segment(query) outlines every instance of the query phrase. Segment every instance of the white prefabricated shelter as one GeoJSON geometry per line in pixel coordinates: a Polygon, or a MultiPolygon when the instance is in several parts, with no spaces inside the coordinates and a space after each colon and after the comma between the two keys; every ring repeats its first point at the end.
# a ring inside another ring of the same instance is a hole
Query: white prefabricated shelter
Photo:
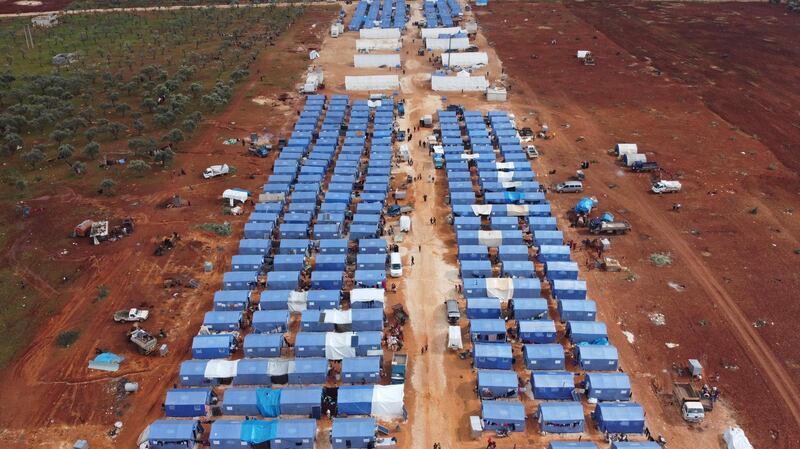
{"type": "Polygon", "coordinates": [[[396,53],[392,54],[354,54],[354,66],[357,68],[367,68],[390,67],[400,68],[401,64],[400,54],[396,53]]]}
{"type": "Polygon", "coordinates": [[[439,28],[421,28],[421,35],[422,39],[437,38],[442,35],[453,35],[461,33],[463,31],[458,27],[443,27],[439,28]]]}
{"type": "Polygon", "coordinates": [[[470,67],[488,64],[488,54],[484,52],[465,52],[463,53],[445,53],[441,55],[443,66],[448,67],[453,66],[466,67],[470,67]]]}
{"type": "Polygon", "coordinates": [[[637,144],[625,143],[618,143],[615,147],[615,154],[620,158],[624,157],[627,154],[634,154],[638,153],[638,148],[637,144]]]}
{"type": "Polygon", "coordinates": [[[432,84],[432,90],[437,91],[476,91],[485,92],[488,87],[488,80],[483,76],[471,76],[467,71],[461,71],[456,76],[436,75],[431,76],[432,84]]]}
{"type": "Polygon", "coordinates": [[[487,101],[494,102],[503,102],[507,101],[507,91],[505,88],[497,86],[498,87],[491,87],[487,88],[486,93],[486,97],[487,101]]]}
{"type": "Polygon", "coordinates": [[[398,39],[356,39],[356,51],[368,52],[374,50],[399,50],[402,46],[402,41],[398,39]]]}
{"type": "Polygon", "coordinates": [[[401,32],[399,28],[362,28],[359,35],[360,39],[399,39],[401,36],[401,32]]]}
{"type": "Polygon", "coordinates": [[[366,76],[345,76],[345,86],[347,91],[360,90],[372,91],[391,90],[395,90],[399,89],[399,77],[396,75],[370,75],[366,76]]]}
{"type": "Polygon", "coordinates": [[[324,83],[324,77],[322,69],[316,69],[311,71],[307,75],[306,80],[303,87],[303,92],[307,93],[311,93],[316,92],[317,88],[324,83]]]}
{"type": "Polygon", "coordinates": [[[222,198],[229,201],[231,206],[233,206],[238,202],[245,203],[249,196],[248,192],[240,190],[234,189],[226,189],[223,193],[222,198]]]}
{"type": "Polygon", "coordinates": [[[471,45],[467,37],[441,38],[435,37],[437,38],[426,38],[425,41],[426,48],[429,50],[446,50],[450,49],[455,50],[460,50],[467,49],[471,45]]]}

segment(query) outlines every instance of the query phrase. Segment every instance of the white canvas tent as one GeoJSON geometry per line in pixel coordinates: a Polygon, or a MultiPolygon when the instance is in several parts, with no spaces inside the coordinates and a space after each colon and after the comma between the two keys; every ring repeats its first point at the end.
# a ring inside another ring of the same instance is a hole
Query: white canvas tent
{"type": "Polygon", "coordinates": [[[394,385],[376,385],[373,387],[372,404],[372,409],[371,414],[375,417],[384,420],[392,420],[403,417],[404,403],[404,384],[398,384],[394,385]]]}
{"type": "Polygon", "coordinates": [[[222,198],[230,201],[230,205],[234,206],[237,201],[243,203],[248,199],[248,193],[244,191],[232,189],[226,189],[223,193],[222,198]]]}
{"type": "Polygon", "coordinates": [[[424,39],[433,38],[437,38],[441,35],[455,35],[463,31],[458,27],[441,27],[439,28],[425,28],[421,29],[421,37],[424,39]]]}
{"type": "Polygon", "coordinates": [[[429,50],[446,50],[450,49],[455,50],[462,50],[470,47],[470,43],[468,37],[458,37],[454,38],[429,38],[425,39],[426,48],[429,50]]]}
{"type": "Polygon", "coordinates": [[[374,91],[389,90],[395,90],[399,88],[399,77],[396,75],[370,75],[366,76],[345,76],[345,86],[347,91],[360,90],[374,91]]]}
{"type": "Polygon", "coordinates": [[[362,28],[359,35],[360,39],[398,39],[402,36],[399,28],[362,28]]]}
{"type": "Polygon", "coordinates": [[[356,51],[368,52],[374,50],[399,50],[402,46],[402,41],[398,39],[358,39],[356,42],[356,51]]]}
{"type": "Polygon", "coordinates": [[[591,53],[587,50],[578,50],[576,55],[578,59],[582,59],[586,58],[589,53],[591,53]]]}
{"type": "Polygon", "coordinates": [[[344,332],[340,333],[332,332],[327,332],[326,335],[325,350],[326,358],[329,360],[340,360],[344,358],[355,357],[356,353],[355,348],[350,345],[355,334],[352,332],[344,332]]]}
{"type": "Polygon", "coordinates": [[[486,278],[486,285],[487,295],[501,300],[506,301],[513,298],[514,294],[514,286],[512,278],[486,278]]]}
{"type": "Polygon", "coordinates": [[[448,349],[463,349],[462,337],[461,332],[461,328],[458,326],[448,326],[448,349]]]}
{"type": "Polygon", "coordinates": [[[392,54],[354,54],[354,66],[358,68],[399,67],[401,66],[401,61],[400,56],[397,52],[392,54]]]}
{"type": "Polygon", "coordinates": [[[307,75],[305,83],[303,87],[303,92],[307,93],[311,93],[316,92],[317,88],[324,83],[324,77],[323,73],[321,69],[317,69],[310,71],[307,75]]]}
{"type": "Polygon", "coordinates": [[[436,75],[431,76],[432,90],[437,91],[476,91],[485,92],[489,84],[485,76],[470,76],[468,72],[461,71],[456,76],[436,75]]]}
{"type": "Polygon", "coordinates": [[[615,147],[615,153],[621,158],[627,154],[634,154],[638,153],[638,148],[637,144],[625,143],[618,143],[615,147]]]}
{"type": "Polygon", "coordinates": [[[378,302],[385,303],[385,290],[381,288],[356,288],[351,290],[350,295],[350,300],[351,304],[361,302],[378,302]]]}
{"type": "Polygon", "coordinates": [[[481,65],[488,65],[488,54],[484,52],[466,52],[464,53],[445,53],[441,54],[443,66],[447,67],[451,66],[470,67],[481,65]]]}
{"type": "Polygon", "coordinates": [[[723,438],[726,444],[727,449],[753,449],[752,445],[749,441],[744,432],[741,428],[737,427],[728,427],[723,433],[723,438]]]}

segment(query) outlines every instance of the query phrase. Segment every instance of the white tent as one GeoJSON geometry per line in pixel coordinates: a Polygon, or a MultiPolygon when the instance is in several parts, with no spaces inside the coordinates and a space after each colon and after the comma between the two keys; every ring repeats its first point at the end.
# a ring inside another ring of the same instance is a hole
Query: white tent
{"type": "Polygon", "coordinates": [[[448,326],[448,349],[463,349],[462,337],[461,332],[461,328],[458,326],[448,326]]]}
{"type": "Polygon", "coordinates": [[[399,50],[402,46],[402,41],[398,39],[358,39],[356,42],[356,50],[359,51],[386,50],[399,50]]]}
{"type": "Polygon", "coordinates": [[[505,88],[497,86],[499,87],[489,87],[486,92],[486,97],[488,101],[502,102],[507,101],[507,91],[505,88]]]}
{"type": "Polygon", "coordinates": [[[470,43],[468,37],[458,37],[454,38],[429,38],[425,39],[426,48],[429,50],[446,50],[450,49],[457,50],[461,50],[470,47],[470,43]]]}
{"type": "Polygon", "coordinates": [[[356,333],[350,332],[344,332],[340,333],[332,332],[327,332],[326,335],[325,350],[326,358],[329,360],[340,360],[344,358],[355,357],[356,353],[355,348],[351,346],[351,342],[356,333]]]}
{"type": "Polygon", "coordinates": [[[744,432],[741,428],[737,427],[728,427],[723,433],[723,438],[725,442],[728,449],[753,449],[752,445],[749,441],[744,432]]]}
{"type": "Polygon", "coordinates": [[[361,302],[378,302],[385,303],[385,290],[381,288],[355,288],[350,291],[350,300],[351,304],[361,302]]]}
{"type": "Polygon", "coordinates": [[[354,66],[358,68],[367,68],[390,67],[401,67],[401,61],[400,56],[397,52],[393,54],[354,54],[354,66]]]}
{"type": "Polygon", "coordinates": [[[226,189],[223,193],[222,198],[230,201],[230,205],[234,206],[236,201],[244,203],[248,198],[248,192],[232,189],[226,189]]]}
{"type": "Polygon", "coordinates": [[[236,377],[238,365],[238,360],[213,359],[208,361],[205,368],[204,377],[209,379],[216,378],[231,378],[236,377]]]}
{"type": "Polygon", "coordinates": [[[312,60],[318,59],[320,57],[320,53],[316,50],[311,50],[309,54],[309,59],[312,60]]]}
{"type": "Polygon", "coordinates": [[[461,72],[455,76],[435,75],[431,77],[432,86],[432,90],[437,91],[476,91],[485,92],[489,84],[485,76],[471,76],[465,72],[461,72]]]}
{"type": "Polygon", "coordinates": [[[473,213],[477,216],[490,216],[492,209],[492,204],[473,204],[471,206],[473,213]]]}
{"type": "Polygon", "coordinates": [[[626,154],[634,154],[638,153],[638,148],[637,144],[625,143],[618,143],[615,147],[615,153],[621,158],[626,154]]]}
{"type": "Polygon", "coordinates": [[[398,384],[394,385],[376,385],[373,387],[372,404],[372,416],[384,420],[391,420],[403,417],[404,405],[404,384],[398,384]]]}
{"type": "Polygon", "coordinates": [[[488,54],[484,52],[465,52],[463,53],[442,53],[442,64],[446,67],[452,66],[467,67],[472,67],[478,65],[488,65],[488,54]]]}
{"type": "Polygon", "coordinates": [[[590,53],[590,51],[586,50],[578,50],[576,55],[578,59],[585,59],[590,53]]]}
{"type": "Polygon", "coordinates": [[[496,230],[478,230],[478,238],[479,244],[489,247],[498,247],[502,245],[502,231],[496,230]]]}
{"type": "Polygon", "coordinates": [[[288,308],[290,312],[300,312],[307,309],[307,301],[308,291],[291,291],[288,300],[288,308]]]}
{"type": "Polygon", "coordinates": [[[367,76],[345,76],[345,86],[347,91],[358,90],[367,90],[371,91],[390,90],[395,90],[399,88],[399,77],[396,75],[371,75],[367,76]]]}
{"type": "Polygon", "coordinates": [[[323,318],[323,322],[326,323],[339,325],[348,324],[352,324],[352,310],[350,309],[346,310],[329,309],[322,311],[323,318]]]}
{"type": "Polygon", "coordinates": [[[421,29],[421,37],[425,39],[430,38],[437,38],[441,35],[455,35],[463,31],[458,27],[442,27],[440,28],[425,28],[421,29]]]}
{"type": "Polygon", "coordinates": [[[404,215],[400,217],[400,219],[399,224],[401,233],[402,232],[410,232],[411,228],[411,219],[408,215],[404,215]]]}
{"type": "Polygon", "coordinates": [[[360,39],[399,39],[401,36],[401,32],[399,28],[364,28],[360,30],[360,39]]]}
{"type": "Polygon", "coordinates": [[[514,286],[512,278],[486,278],[486,288],[488,297],[492,297],[506,301],[513,298],[514,294],[514,286]]]}

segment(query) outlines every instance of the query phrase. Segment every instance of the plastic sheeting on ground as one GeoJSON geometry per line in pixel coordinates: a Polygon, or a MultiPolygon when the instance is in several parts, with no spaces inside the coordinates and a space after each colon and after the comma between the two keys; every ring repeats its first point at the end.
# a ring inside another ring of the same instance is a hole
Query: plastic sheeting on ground
{"type": "Polygon", "coordinates": [[[492,209],[492,205],[487,205],[475,204],[471,206],[472,208],[473,213],[477,216],[487,216],[491,214],[492,209]]]}
{"type": "Polygon", "coordinates": [[[307,309],[307,303],[308,291],[293,291],[289,293],[288,304],[288,308],[290,312],[301,312],[307,309]]]}
{"type": "Polygon", "coordinates": [[[461,330],[460,326],[448,326],[448,349],[463,349],[461,330]]]}
{"type": "Polygon", "coordinates": [[[106,352],[97,355],[94,359],[89,362],[88,367],[89,369],[93,369],[110,372],[114,372],[118,371],[120,363],[125,359],[123,357],[113,353],[106,352]]]}
{"type": "Polygon", "coordinates": [[[260,414],[265,417],[276,417],[280,416],[280,406],[281,390],[279,389],[273,390],[269,388],[256,388],[256,398],[257,402],[256,404],[260,414]]]}
{"type": "Polygon", "coordinates": [[[728,427],[723,433],[723,438],[727,446],[727,449],[755,449],[749,441],[744,432],[741,428],[737,427],[728,427]]]}
{"type": "Polygon", "coordinates": [[[357,288],[350,291],[350,300],[351,304],[361,302],[370,302],[374,301],[378,302],[385,303],[385,290],[377,288],[357,288]]]}
{"type": "Polygon", "coordinates": [[[513,278],[488,278],[485,280],[487,293],[489,297],[493,297],[502,300],[508,300],[513,298],[514,294],[513,278]]]}
{"type": "Polygon", "coordinates": [[[388,420],[396,419],[403,417],[404,403],[404,384],[398,384],[396,385],[375,385],[373,390],[372,405],[372,415],[377,418],[388,420]]]}
{"type": "Polygon", "coordinates": [[[341,324],[352,324],[352,309],[345,310],[329,309],[323,311],[324,318],[323,322],[328,323],[340,325],[341,324]]]}
{"type": "Polygon", "coordinates": [[[326,335],[325,350],[326,358],[329,360],[340,360],[344,358],[352,357],[356,356],[355,348],[351,346],[352,339],[355,334],[352,332],[337,333],[331,332],[327,332],[326,335]]]}
{"type": "Polygon", "coordinates": [[[478,240],[479,244],[484,246],[491,247],[499,247],[502,243],[502,231],[479,230],[478,233],[478,240]]]}
{"type": "Polygon", "coordinates": [[[507,216],[528,216],[529,212],[529,209],[527,205],[516,205],[510,204],[506,206],[507,216]]]}
{"type": "Polygon", "coordinates": [[[205,368],[204,377],[209,379],[214,378],[234,378],[237,374],[238,360],[213,359],[208,361],[205,368]]]}
{"type": "Polygon", "coordinates": [[[244,420],[241,425],[241,434],[240,438],[242,442],[253,444],[258,444],[273,440],[275,439],[277,432],[278,421],[244,420]]]}

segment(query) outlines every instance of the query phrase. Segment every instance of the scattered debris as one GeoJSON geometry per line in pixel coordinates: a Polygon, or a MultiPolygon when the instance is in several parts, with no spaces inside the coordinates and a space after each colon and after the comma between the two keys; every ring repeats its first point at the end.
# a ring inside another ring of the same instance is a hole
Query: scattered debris
{"type": "Polygon", "coordinates": [[[650,259],[653,264],[660,267],[665,266],[671,265],[672,261],[671,254],[669,253],[654,253],[650,255],[650,259]]]}
{"type": "Polygon", "coordinates": [[[758,207],[755,207],[751,209],[750,208],[749,213],[753,215],[757,215],[758,213],[758,207]]]}
{"type": "Polygon", "coordinates": [[[634,334],[628,331],[622,331],[622,332],[625,336],[627,340],[630,344],[633,344],[635,340],[635,338],[634,334]]]}
{"type": "Polygon", "coordinates": [[[108,352],[102,352],[89,362],[88,368],[102,371],[115,372],[119,370],[119,365],[124,359],[124,357],[108,352]]]}
{"type": "Polygon", "coordinates": [[[774,324],[774,322],[770,322],[762,319],[760,319],[753,322],[753,327],[758,328],[763,328],[774,324]]]}
{"type": "Polygon", "coordinates": [[[629,272],[628,276],[626,276],[625,280],[631,282],[637,281],[638,277],[635,273],[631,272],[629,272]]]}
{"type": "Polygon", "coordinates": [[[739,366],[731,361],[723,360],[720,363],[723,368],[730,371],[737,371],[739,368],[739,366]]]}
{"type": "Polygon", "coordinates": [[[648,314],[648,317],[653,324],[657,326],[662,326],[666,325],[666,320],[664,314],[663,314],[659,312],[652,312],[648,314]]]}
{"type": "Polygon", "coordinates": [[[213,233],[219,236],[230,236],[232,233],[232,227],[229,222],[225,222],[221,224],[213,223],[204,223],[197,226],[200,229],[209,232],[213,233]]]}
{"type": "Polygon", "coordinates": [[[668,281],[667,284],[669,287],[679,292],[685,291],[686,287],[685,285],[670,281],[668,281]]]}
{"type": "Polygon", "coordinates": [[[701,327],[705,327],[709,325],[710,323],[708,320],[702,319],[698,321],[698,323],[701,327]]]}
{"type": "Polygon", "coordinates": [[[679,347],[679,344],[670,342],[666,342],[665,345],[668,349],[673,349],[679,347]]]}

